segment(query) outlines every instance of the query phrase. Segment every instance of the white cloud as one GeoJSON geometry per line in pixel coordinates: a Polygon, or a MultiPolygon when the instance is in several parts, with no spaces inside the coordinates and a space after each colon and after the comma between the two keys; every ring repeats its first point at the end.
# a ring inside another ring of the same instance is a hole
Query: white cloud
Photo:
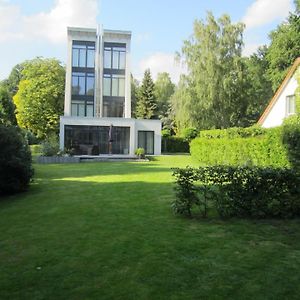
{"type": "Polygon", "coordinates": [[[247,56],[248,57],[255,52],[256,52],[257,49],[261,46],[262,46],[262,44],[250,43],[245,43],[245,46],[243,50],[243,56],[247,56]]]}
{"type": "Polygon", "coordinates": [[[284,18],[288,16],[288,14],[292,7],[291,4],[291,0],[256,0],[249,6],[244,17],[242,18],[242,22],[246,23],[246,29],[254,28],[270,23],[275,20],[284,18]]]}
{"type": "Polygon", "coordinates": [[[67,26],[90,27],[95,27],[97,22],[96,19],[98,12],[98,4],[99,0],[56,0],[52,9],[46,12],[42,12],[31,15],[22,15],[20,7],[10,4],[6,1],[0,1],[0,41],[18,39],[31,39],[40,38],[48,40],[55,43],[65,41],[66,37],[67,26]]]}
{"type": "Polygon", "coordinates": [[[159,52],[151,55],[141,60],[138,65],[138,71],[134,74],[137,79],[140,80],[142,79],[144,71],[149,68],[151,72],[154,79],[156,79],[158,73],[164,72],[168,72],[173,82],[178,83],[180,76],[180,74],[186,73],[186,68],[179,64],[175,62],[174,55],[174,54],[169,53],[159,52]]]}

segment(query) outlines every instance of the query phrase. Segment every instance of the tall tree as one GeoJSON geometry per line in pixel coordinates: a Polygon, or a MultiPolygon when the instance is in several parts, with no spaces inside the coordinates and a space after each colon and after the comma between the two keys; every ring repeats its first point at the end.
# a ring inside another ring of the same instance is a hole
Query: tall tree
{"type": "MultiPolygon", "coordinates": [[[[189,72],[187,80],[185,78],[185,84],[188,84],[188,92],[185,99],[186,103],[181,104],[187,108],[185,119],[187,119],[190,126],[200,129],[211,128],[223,128],[238,125],[245,113],[246,107],[243,92],[245,68],[241,55],[243,43],[242,39],[244,26],[242,23],[232,24],[229,16],[225,15],[216,20],[211,13],[207,13],[206,23],[200,20],[194,21],[194,32],[191,38],[185,41],[182,50],[182,57],[185,61],[189,72]]],[[[176,97],[178,103],[176,103],[177,111],[181,105],[180,99],[176,97]]]]}
{"type": "Polygon", "coordinates": [[[151,74],[149,69],[147,69],[144,74],[143,80],[138,94],[138,98],[136,110],[136,117],[140,119],[152,119],[156,117],[155,113],[157,105],[154,93],[154,83],[152,79],[151,74]]]}
{"type": "Polygon", "coordinates": [[[269,65],[267,59],[266,61],[267,48],[266,46],[258,48],[256,53],[252,54],[249,58],[245,58],[245,62],[247,70],[246,79],[246,83],[245,88],[247,103],[247,108],[245,118],[245,125],[252,125],[256,123],[262,113],[269,102],[273,94],[272,87],[272,83],[268,77],[267,73],[269,65]]]}
{"type": "Polygon", "coordinates": [[[22,72],[22,78],[19,84],[19,88],[17,94],[13,97],[17,108],[17,120],[20,127],[28,129],[39,137],[44,138],[49,134],[58,132],[59,118],[63,113],[64,95],[65,71],[58,60],[54,59],[47,59],[37,58],[24,63],[24,68],[22,72]]]}
{"type": "Polygon", "coordinates": [[[17,123],[14,111],[15,111],[15,107],[10,93],[6,84],[0,84],[0,124],[9,125],[16,125],[17,123]]]}
{"type": "Polygon", "coordinates": [[[276,30],[275,30],[270,33],[270,37],[271,41],[266,58],[267,58],[269,65],[268,75],[272,83],[273,92],[278,88],[280,84],[286,75],[290,67],[293,63],[296,58],[300,56],[300,21],[299,6],[299,2],[297,2],[296,12],[290,15],[287,20],[278,26],[276,30]]]}
{"type": "Polygon", "coordinates": [[[173,94],[174,94],[175,86],[172,82],[170,76],[167,72],[162,72],[164,73],[159,73],[155,82],[155,87],[154,91],[157,104],[157,114],[159,118],[163,121],[168,117],[170,105],[170,99],[173,94]]]}
{"type": "Polygon", "coordinates": [[[132,74],[131,75],[131,114],[134,119],[136,116],[136,110],[137,102],[139,91],[139,84],[138,80],[134,78],[132,74]]]}

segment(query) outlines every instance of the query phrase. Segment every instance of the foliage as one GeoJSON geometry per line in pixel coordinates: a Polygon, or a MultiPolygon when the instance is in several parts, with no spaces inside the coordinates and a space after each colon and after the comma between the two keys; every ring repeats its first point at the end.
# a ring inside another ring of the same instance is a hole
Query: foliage
{"type": "Polygon", "coordinates": [[[268,71],[268,75],[272,83],[273,92],[277,89],[286,75],[288,70],[295,60],[299,55],[300,51],[300,16],[297,12],[290,15],[287,20],[278,26],[276,30],[272,31],[270,34],[271,43],[268,49],[266,57],[269,65],[268,71]]]}
{"type": "Polygon", "coordinates": [[[180,169],[175,169],[173,174],[176,178],[176,198],[173,202],[172,206],[175,213],[191,216],[193,206],[205,205],[205,217],[207,210],[207,201],[213,202],[214,207],[221,217],[252,217],[256,218],[279,217],[294,217],[300,215],[300,200],[299,196],[300,190],[300,179],[298,173],[291,169],[284,169],[264,168],[249,166],[239,167],[225,166],[217,165],[219,166],[204,167],[197,169],[190,168],[180,169]],[[201,201],[201,199],[205,199],[205,204],[201,201]]]}
{"type": "Polygon", "coordinates": [[[135,155],[136,155],[140,158],[144,158],[145,156],[145,152],[144,148],[137,148],[135,151],[135,155]]]}
{"type": "Polygon", "coordinates": [[[189,144],[186,140],[181,137],[175,136],[170,136],[168,137],[163,137],[162,140],[162,152],[173,153],[188,153],[189,151],[189,144]]]}
{"type": "Polygon", "coordinates": [[[171,131],[168,129],[162,129],[161,132],[162,137],[166,137],[166,138],[170,136],[171,136],[171,131]]]}
{"type": "Polygon", "coordinates": [[[188,142],[192,142],[190,141],[197,137],[198,133],[198,130],[196,128],[190,127],[189,128],[185,128],[183,129],[181,134],[182,138],[188,142]]]}
{"type": "Polygon", "coordinates": [[[31,165],[31,155],[29,147],[21,133],[18,127],[12,126],[7,126],[0,124],[0,195],[6,194],[10,194],[20,192],[26,190],[33,175],[33,169],[31,165]]]}
{"type": "Polygon", "coordinates": [[[39,137],[44,138],[49,134],[58,132],[59,118],[63,113],[64,93],[65,71],[64,69],[56,59],[47,59],[38,58],[24,63],[24,68],[22,72],[23,77],[19,85],[19,89],[17,93],[13,98],[17,108],[17,116],[18,124],[23,128],[29,129],[34,134],[39,137]]]}
{"type": "Polygon", "coordinates": [[[23,134],[28,144],[28,145],[32,145],[37,144],[40,142],[40,138],[39,140],[30,130],[22,129],[23,134]]]}
{"type": "Polygon", "coordinates": [[[216,20],[212,14],[208,13],[205,23],[196,19],[194,23],[194,32],[192,37],[184,42],[182,49],[182,56],[188,68],[189,72],[187,76],[182,77],[177,90],[173,98],[176,114],[176,121],[179,129],[186,127],[194,127],[198,129],[221,128],[226,128],[239,124],[245,114],[247,106],[243,94],[245,82],[245,67],[242,58],[242,48],[243,44],[242,37],[244,26],[242,23],[232,24],[228,15],[224,15],[216,20]],[[177,115],[178,110],[182,112],[177,115]]]}
{"type": "Polygon", "coordinates": [[[58,155],[60,151],[59,147],[59,143],[58,138],[55,134],[51,134],[41,145],[42,155],[45,156],[53,156],[58,155]]]}
{"type": "Polygon", "coordinates": [[[139,84],[138,80],[135,79],[131,73],[131,113],[133,118],[137,117],[136,116],[136,110],[137,102],[139,91],[139,84]]]}
{"type": "Polygon", "coordinates": [[[300,118],[299,114],[290,117],[286,119],[285,120],[283,124],[283,133],[282,135],[283,139],[283,143],[287,149],[288,157],[291,164],[294,168],[300,171],[300,118]]]}
{"type": "Polygon", "coordinates": [[[264,110],[272,96],[273,95],[272,84],[270,80],[267,75],[269,65],[267,59],[266,61],[267,48],[266,46],[258,48],[256,53],[252,54],[249,58],[244,58],[244,60],[247,72],[245,75],[245,85],[244,89],[245,93],[245,98],[247,101],[247,107],[243,123],[248,126],[255,124],[264,110]]]}
{"type": "Polygon", "coordinates": [[[201,165],[231,165],[235,166],[242,165],[268,166],[279,167],[287,167],[290,165],[285,145],[281,142],[282,136],[282,128],[264,129],[256,126],[251,128],[232,128],[224,130],[218,130],[204,131],[200,132],[200,136],[192,141],[190,145],[190,150],[192,157],[199,161],[201,165]]]}
{"type": "Polygon", "coordinates": [[[154,92],[157,105],[156,112],[160,120],[161,120],[165,123],[168,117],[170,109],[170,99],[173,94],[174,94],[175,86],[172,82],[170,76],[167,72],[162,72],[164,73],[158,73],[157,78],[155,82],[154,92]]]}
{"type": "Polygon", "coordinates": [[[155,113],[156,111],[157,106],[154,91],[154,83],[152,79],[151,74],[149,69],[147,69],[144,74],[142,84],[139,90],[135,116],[140,119],[152,119],[156,117],[155,113]]]}
{"type": "Polygon", "coordinates": [[[0,124],[9,125],[15,125],[17,124],[15,115],[14,113],[15,107],[12,100],[11,96],[6,85],[2,84],[0,86],[0,124]]]}

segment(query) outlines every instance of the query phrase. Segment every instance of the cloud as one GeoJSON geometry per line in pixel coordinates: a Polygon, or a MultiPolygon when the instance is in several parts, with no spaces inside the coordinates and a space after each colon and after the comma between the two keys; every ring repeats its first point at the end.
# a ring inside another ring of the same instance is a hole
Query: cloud
{"type": "Polygon", "coordinates": [[[242,22],[246,24],[246,29],[258,27],[272,22],[279,19],[282,19],[288,16],[288,14],[292,7],[291,4],[291,0],[257,0],[248,7],[245,15],[242,19],[242,22]]]}
{"type": "Polygon", "coordinates": [[[10,4],[6,1],[0,1],[0,41],[4,41],[18,39],[34,40],[35,38],[44,39],[54,43],[66,41],[66,31],[67,26],[90,27],[95,27],[97,23],[96,19],[98,12],[98,4],[99,0],[56,0],[53,7],[48,11],[30,15],[22,15],[20,7],[10,4]]]}
{"type": "Polygon", "coordinates": [[[180,74],[186,73],[186,68],[185,68],[181,65],[176,63],[174,58],[174,54],[161,52],[159,52],[151,55],[141,60],[138,65],[138,70],[135,76],[138,80],[142,80],[143,74],[145,70],[149,68],[155,80],[157,78],[157,74],[163,72],[168,72],[173,82],[178,83],[180,76],[180,74]]]}
{"type": "Polygon", "coordinates": [[[252,54],[257,51],[258,48],[264,44],[252,43],[245,43],[245,46],[243,50],[243,56],[247,56],[248,57],[252,54]]]}

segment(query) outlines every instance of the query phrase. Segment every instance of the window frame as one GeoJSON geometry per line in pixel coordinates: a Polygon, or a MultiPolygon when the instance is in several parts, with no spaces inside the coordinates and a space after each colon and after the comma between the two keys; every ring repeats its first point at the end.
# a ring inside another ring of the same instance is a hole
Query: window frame
{"type": "Polygon", "coordinates": [[[286,116],[290,116],[295,114],[296,112],[296,102],[295,95],[293,94],[291,95],[287,95],[286,98],[286,116]],[[293,101],[293,112],[290,111],[291,106],[290,103],[292,99],[293,101]]]}

